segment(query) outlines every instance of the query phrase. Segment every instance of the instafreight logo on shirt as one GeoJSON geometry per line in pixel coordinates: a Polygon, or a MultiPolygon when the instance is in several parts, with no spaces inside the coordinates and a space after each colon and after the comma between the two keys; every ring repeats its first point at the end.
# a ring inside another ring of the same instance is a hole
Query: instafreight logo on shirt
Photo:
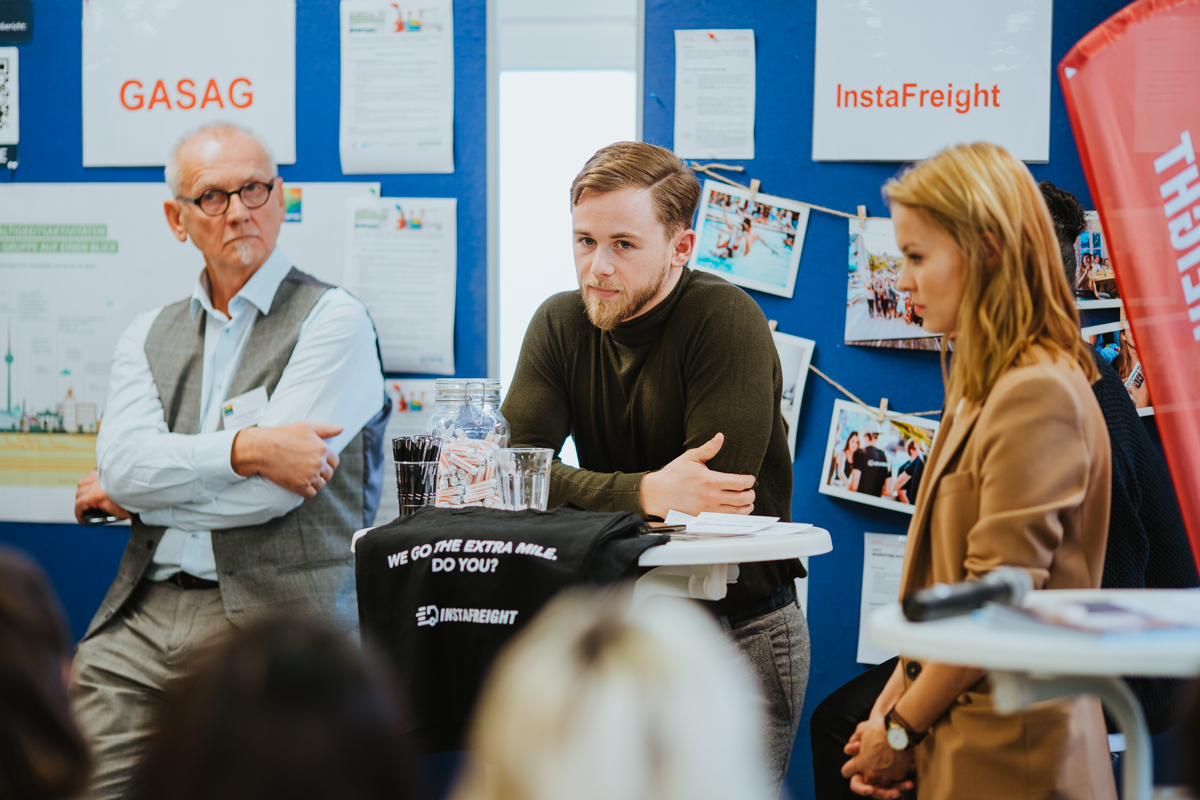
{"type": "Polygon", "coordinates": [[[432,627],[440,623],[467,623],[497,625],[513,625],[519,612],[511,609],[457,608],[440,608],[435,605],[419,606],[416,612],[417,627],[425,626],[432,627]]]}

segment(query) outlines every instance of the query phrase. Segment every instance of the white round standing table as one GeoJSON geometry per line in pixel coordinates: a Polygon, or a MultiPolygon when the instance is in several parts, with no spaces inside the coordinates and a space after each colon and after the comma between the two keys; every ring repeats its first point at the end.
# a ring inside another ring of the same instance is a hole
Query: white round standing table
{"type": "MultiPolygon", "coordinates": [[[[1138,701],[1119,676],[1193,677],[1200,673],[1200,628],[1098,634],[1055,626],[1016,626],[999,624],[979,613],[919,623],[908,622],[898,603],[879,610],[868,619],[868,635],[872,642],[911,658],[986,669],[992,682],[995,707],[1002,713],[1012,713],[1039,701],[1083,693],[1099,696],[1127,739],[1123,798],[1150,800],[1152,793],[1152,756],[1145,720],[1138,701]]],[[[1023,605],[1030,608],[1047,608],[1061,603],[1111,601],[1153,614],[1200,620],[1200,590],[1060,590],[1030,592],[1023,605]]]]}
{"type": "Polygon", "coordinates": [[[665,544],[649,548],[639,557],[639,566],[652,568],[635,583],[633,604],[635,608],[653,595],[666,595],[713,601],[726,597],[728,584],[736,581],[739,574],[739,564],[788,559],[825,554],[832,550],[831,538],[827,530],[811,527],[798,533],[694,540],[674,540],[665,544]]]}

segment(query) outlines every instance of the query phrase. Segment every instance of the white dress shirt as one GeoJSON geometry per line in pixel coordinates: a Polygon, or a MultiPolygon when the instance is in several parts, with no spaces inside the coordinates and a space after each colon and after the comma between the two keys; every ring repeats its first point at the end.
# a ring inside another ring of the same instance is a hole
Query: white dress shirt
{"type": "MultiPolygon", "coordinates": [[[[229,303],[229,316],[213,308],[202,272],[191,299],[192,319],[206,313],[199,434],[169,433],[163,408],[144,350],[146,337],[161,308],[140,315],[121,336],[114,357],[107,404],[96,445],[100,485],[115,503],[140,515],[143,524],[167,527],[145,576],[158,581],[180,571],[209,580],[217,580],[210,530],[261,524],[290,512],[305,499],[259,476],[243,478],[231,469],[231,450],[236,431],[218,430],[221,409],[257,316],[268,312],[277,290],[292,266],[278,247],[229,303]]],[[[342,289],[325,291],[301,326],[295,349],[257,424],[264,428],[300,421],[320,422],[344,426],[341,434],[328,440],[330,448],[338,454],[382,407],[384,388],[373,325],[363,304],[342,289]]]]}

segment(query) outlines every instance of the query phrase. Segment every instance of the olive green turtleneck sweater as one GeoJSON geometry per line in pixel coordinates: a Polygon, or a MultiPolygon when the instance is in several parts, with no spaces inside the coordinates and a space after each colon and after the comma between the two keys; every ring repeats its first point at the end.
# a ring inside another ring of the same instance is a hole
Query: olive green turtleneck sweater
{"type": "MultiPolygon", "coordinates": [[[[568,435],[574,438],[582,470],[553,462],[549,507],[570,502],[589,511],[642,511],[639,486],[646,472],[660,469],[688,449],[699,447],[720,431],[726,436],[721,451],[707,465],[716,471],[757,476],[754,513],[790,520],[792,468],[781,411],[781,367],[766,319],[756,303],[743,291],[717,276],[685,269],[674,291],[654,309],[605,333],[589,322],[578,291],[559,293],[545,301],[530,323],[502,412],[512,427],[512,446],[552,448],[557,454],[568,435]]],[[[804,573],[798,560],[742,565],[740,579],[714,607],[717,614],[733,614],[770,595],[775,588],[804,573]]]]}

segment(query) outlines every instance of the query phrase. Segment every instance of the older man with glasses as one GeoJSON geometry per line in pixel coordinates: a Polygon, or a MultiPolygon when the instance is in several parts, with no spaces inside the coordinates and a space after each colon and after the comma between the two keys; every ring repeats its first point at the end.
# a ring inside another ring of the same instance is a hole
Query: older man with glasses
{"type": "Polygon", "coordinates": [[[251,131],[215,124],[186,137],[173,148],[164,174],[174,198],[165,202],[166,220],[180,243],[190,239],[203,256],[204,268],[190,298],[143,314],[124,332],[114,356],[108,403],[97,445],[98,470],[83,478],[76,492],[76,518],[131,518],[131,536],[114,581],[76,651],[74,710],[93,747],[97,767],[89,798],[126,797],[164,692],[197,650],[237,627],[280,612],[317,618],[348,630],[358,625],[350,535],[373,520],[382,484],[382,435],[388,412],[376,334],[366,308],[355,298],[296,269],[275,245],[284,216],[283,191],[268,149],[251,131]]]}

